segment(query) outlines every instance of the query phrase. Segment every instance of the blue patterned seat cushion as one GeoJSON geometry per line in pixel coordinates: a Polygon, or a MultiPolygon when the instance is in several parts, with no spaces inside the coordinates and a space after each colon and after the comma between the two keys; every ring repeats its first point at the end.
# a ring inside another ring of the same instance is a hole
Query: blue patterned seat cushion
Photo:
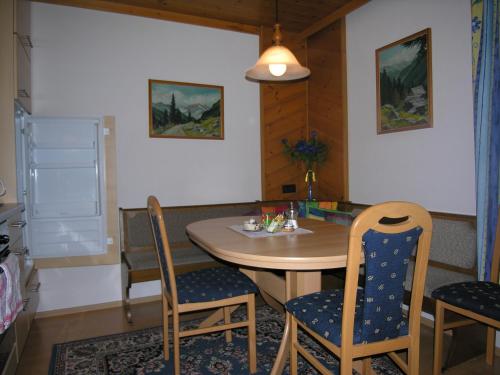
{"type": "Polygon", "coordinates": [[[500,285],[492,282],[476,281],[470,281],[446,285],[436,289],[432,293],[432,297],[443,301],[455,306],[463,308],[496,320],[500,320],[500,285]]]}
{"type": "Polygon", "coordinates": [[[257,293],[258,290],[254,283],[245,275],[236,269],[231,267],[215,267],[177,275],[176,276],[178,299],[179,304],[188,303],[205,302],[219,300],[253,293],[257,293]]]}
{"type": "MultiPolygon", "coordinates": [[[[338,346],[341,346],[341,332],[344,291],[340,290],[321,291],[296,298],[289,301],[285,304],[285,308],[299,320],[312,330],[338,346]]],[[[384,325],[386,321],[373,322],[362,318],[364,300],[363,296],[364,292],[363,288],[358,288],[355,315],[353,343],[356,344],[383,340],[389,338],[384,335],[384,325]]],[[[408,335],[408,326],[406,318],[402,318],[396,325],[398,332],[398,336],[408,335]]]]}

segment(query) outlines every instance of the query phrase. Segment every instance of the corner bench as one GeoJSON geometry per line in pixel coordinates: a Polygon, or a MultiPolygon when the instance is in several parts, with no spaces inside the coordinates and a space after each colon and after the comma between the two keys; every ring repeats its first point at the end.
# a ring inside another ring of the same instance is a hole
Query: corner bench
{"type": "MultiPolygon", "coordinates": [[[[443,285],[456,282],[476,279],[476,237],[475,216],[430,212],[433,219],[433,233],[428,271],[426,279],[423,311],[434,316],[434,302],[431,297],[432,290],[443,285]]],[[[287,206],[289,201],[258,201],[254,202],[168,207],[163,208],[171,248],[177,274],[214,266],[220,264],[190,241],[185,232],[186,225],[195,221],[218,217],[231,216],[254,215],[257,219],[266,207],[287,206]]],[[[130,307],[130,287],[135,283],[161,279],[146,208],[120,208],[120,229],[122,268],[122,293],[127,320],[132,321],[130,307]]],[[[351,213],[353,217],[368,206],[349,202],[339,203],[339,211],[351,213]]],[[[463,358],[459,348],[449,355],[445,365],[450,366],[463,358]]],[[[466,336],[466,341],[479,336],[478,332],[460,331],[456,335],[460,343],[462,334],[466,336]]],[[[407,290],[412,277],[411,268],[406,286],[407,290]]],[[[473,346],[483,348],[484,344],[473,346]]]]}

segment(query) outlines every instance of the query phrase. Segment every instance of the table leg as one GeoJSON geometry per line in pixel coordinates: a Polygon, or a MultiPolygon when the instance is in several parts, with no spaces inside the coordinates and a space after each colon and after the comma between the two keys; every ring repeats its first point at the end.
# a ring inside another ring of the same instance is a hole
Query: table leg
{"type": "Polygon", "coordinates": [[[272,307],[275,310],[280,314],[284,314],[284,308],[283,304],[278,301],[269,294],[264,290],[259,288],[260,294],[265,303],[272,307]]]}
{"type": "Polygon", "coordinates": [[[272,375],[278,375],[282,374],[287,360],[289,356],[290,350],[290,328],[291,324],[290,319],[290,314],[286,313],[285,325],[283,335],[279,349],[272,369],[270,373],[272,375]]]}
{"type": "Polygon", "coordinates": [[[286,293],[285,280],[281,277],[271,272],[267,271],[255,270],[240,268],[240,271],[249,277],[259,288],[262,292],[262,290],[282,304],[286,301],[286,293]]]}
{"type": "MultiPolygon", "coordinates": [[[[285,279],[286,297],[286,301],[287,301],[301,295],[312,293],[321,290],[321,272],[305,272],[287,271],[285,279]]],[[[275,362],[271,371],[271,375],[278,375],[282,374],[284,368],[290,352],[290,334],[291,318],[289,313],[286,313],[284,332],[275,362]]]]}

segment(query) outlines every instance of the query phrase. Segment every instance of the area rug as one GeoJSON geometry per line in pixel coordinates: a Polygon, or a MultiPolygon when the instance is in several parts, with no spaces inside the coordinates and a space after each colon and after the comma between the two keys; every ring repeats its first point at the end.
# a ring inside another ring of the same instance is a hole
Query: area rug
{"type": "MultiPolygon", "coordinates": [[[[163,360],[162,345],[162,327],[155,327],[131,332],[63,343],[54,345],[49,371],[49,375],[64,375],[117,374],[124,375],[173,374],[172,359],[167,363],[163,360]]],[[[226,343],[223,333],[195,336],[181,339],[181,373],[190,375],[233,374],[248,374],[246,329],[233,330],[233,343],[226,343]]],[[[269,373],[278,350],[283,330],[283,320],[281,315],[266,305],[256,310],[257,331],[257,353],[258,375],[269,373]]],[[[316,357],[334,373],[338,373],[338,361],[315,343],[305,337],[300,338],[306,344],[316,357]]],[[[400,375],[401,373],[388,357],[378,357],[373,359],[372,364],[377,374],[400,375]]],[[[299,364],[299,374],[316,374],[316,372],[300,359],[299,364]]],[[[197,326],[197,321],[183,323],[185,328],[197,326]]],[[[241,319],[245,313],[239,310],[235,314],[235,320],[241,319]]],[[[289,374],[287,365],[283,374],[289,374]]]]}

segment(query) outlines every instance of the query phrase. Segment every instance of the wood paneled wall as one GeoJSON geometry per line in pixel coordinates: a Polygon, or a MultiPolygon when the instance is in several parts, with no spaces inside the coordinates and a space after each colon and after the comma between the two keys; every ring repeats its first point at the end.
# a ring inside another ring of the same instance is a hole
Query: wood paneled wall
{"type": "Polygon", "coordinates": [[[312,73],[308,82],[308,124],[309,132],[316,131],[320,140],[328,145],[329,153],[327,161],[318,168],[316,189],[317,193],[316,198],[328,200],[348,200],[347,131],[346,91],[345,46],[345,23],[342,19],[308,38],[307,44],[308,60],[308,65],[312,73]]]}
{"type": "MultiPolygon", "coordinates": [[[[301,63],[308,66],[312,72],[310,78],[304,82],[272,84],[267,83],[261,84],[261,130],[262,164],[262,199],[304,199],[306,195],[305,180],[305,170],[301,164],[291,162],[283,152],[282,139],[286,138],[292,143],[308,137],[313,130],[317,132],[320,140],[328,144],[329,150],[328,160],[317,170],[317,181],[314,187],[315,198],[325,200],[348,200],[347,137],[345,43],[345,23],[342,19],[310,37],[305,41],[293,42],[294,34],[284,34],[284,45],[292,50],[301,63]],[[297,193],[282,193],[282,185],[296,184],[297,193]]],[[[271,44],[272,29],[261,29],[261,52],[271,44]]]]}
{"type": "MultiPolygon", "coordinates": [[[[304,174],[297,164],[291,162],[283,152],[282,139],[288,139],[291,143],[307,136],[307,81],[293,83],[261,83],[261,134],[262,180],[262,194],[264,200],[293,199],[302,199],[305,195],[304,174]],[[295,184],[297,189],[296,193],[282,194],[282,185],[295,184]]],[[[294,35],[285,31],[283,35],[284,39],[284,45],[291,49],[302,64],[306,63],[307,52],[305,42],[293,43],[294,35]]],[[[261,28],[261,52],[271,45],[272,37],[272,30],[268,28],[261,28]]]]}

